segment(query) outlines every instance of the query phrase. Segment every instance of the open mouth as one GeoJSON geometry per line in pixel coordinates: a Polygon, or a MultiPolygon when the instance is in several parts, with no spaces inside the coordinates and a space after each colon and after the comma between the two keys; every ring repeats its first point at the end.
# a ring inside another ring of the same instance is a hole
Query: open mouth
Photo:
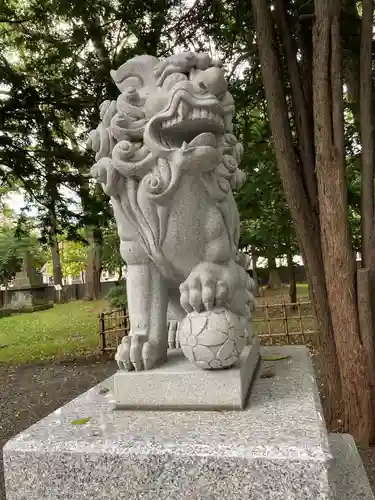
{"type": "Polygon", "coordinates": [[[178,149],[182,147],[190,148],[188,147],[207,146],[216,147],[218,139],[225,131],[224,121],[221,107],[209,105],[205,106],[201,102],[199,106],[192,106],[184,100],[181,99],[173,113],[164,114],[154,121],[152,128],[152,133],[155,139],[164,147],[168,149],[178,149]]]}

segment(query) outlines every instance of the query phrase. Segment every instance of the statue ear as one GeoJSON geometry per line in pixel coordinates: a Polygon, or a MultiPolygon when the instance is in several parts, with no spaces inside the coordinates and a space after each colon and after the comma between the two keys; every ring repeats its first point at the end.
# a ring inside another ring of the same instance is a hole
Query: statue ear
{"type": "Polygon", "coordinates": [[[145,86],[155,86],[155,80],[154,67],[159,61],[157,58],[149,55],[140,55],[142,56],[137,56],[121,65],[117,70],[112,70],[110,73],[113,80],[120,91],[122,92],[129,86],[134,86],[138,88],[145,86]]]}

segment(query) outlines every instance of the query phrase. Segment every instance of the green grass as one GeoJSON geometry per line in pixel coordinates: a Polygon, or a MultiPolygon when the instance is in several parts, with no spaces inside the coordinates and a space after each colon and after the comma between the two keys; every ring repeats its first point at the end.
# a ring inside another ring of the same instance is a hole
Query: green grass
{"type": "MultiPolygon", "coordinates": [[[[99,344],[98,331],[98,315],[105,307],[106,303],[102,301],[94,302],[75,301],[65,304],[56,304],[53,309],[25,314],[18,314],[8,317],[0,318],[0,363],[17,363],[17,364],[57,359],[71,359],[77,357],[91,355],[97,353],[99,344]]],[[[282,312],[276,305],[283,301],[288,302],[288,287],[284,286],[278,290],[271,290],[265,289],[264,297],[256,298],[259,306],[267,304],[271,306],[268,312],[271,320],[272,332],[284,332],[285,322],[279,319],[282,312]]],[[[268,323],[264,317],[264,308],[259,307],[254,316],[254,331],[258,333],[268,332],[268,323]]],[[[303,301],[309,301],[307,284],[297,286],[298,300],[303,301]]],[[[300,330],[300,323],[298,319],[288,318],[289,333],[300,330]]],[[[314,321],[309,318],[304,318],[304,330],[314,329],[314,321]]],[[[302,315],[311,315],[311,308],[303,305],[302,315]]],[[[288,316],[296,316],[295,312],[289,311],[288,316]]]]}
{"type": "Polygon", "coordinates": [[[23,314],[18,314],[8,317],[0,318],[0,363],[26,363],[36,361],[72,358],[93,354],[98,350],[98,315],[105,305],[104,301],[93,302],[75,301],[64,304],[58,304],[48,310],[23,314]]]}

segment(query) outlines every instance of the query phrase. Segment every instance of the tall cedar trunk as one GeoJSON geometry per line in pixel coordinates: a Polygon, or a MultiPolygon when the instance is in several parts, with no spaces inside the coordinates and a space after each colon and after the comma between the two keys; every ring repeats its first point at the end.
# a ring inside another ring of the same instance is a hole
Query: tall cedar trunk
{"type": "Polygon", "coordinates": [[[255,283],[255,287],[254,294],[257,298],[258,297],[260,296],[260,290],[258,277],[257,270],[257,266],[258,256],[251,251],[252,270],[253,272],[253,279],[255,283]]]}
{"type": "Polygon", "coordinates": [[[53,270],[54,285],[62,285],[62,268],[61,264],[60,251],[57,237],[56,233],[56,229],[54,221],[54,217],[52,217],[50,240],[53,270]]]}
{"type": "Polygon", "coordinates": [[[315,0],[315,20],[313,34],[313,95],[317,178],[320,208],[320,218],[323,258],[329,302],[334,330],[337,356],[339,364],[343,398],[345,402],[344,421],[344,430],[352,434],[358,443],[366,445],[371,437],[373,425],[371,394],[371,385],[366,355],[361,342],[355,285],[355,277],[356,271],[349,229],[347,198],[344,159],[344,130],[340,38],[340,0],[315,0]]]}
{"type": "Polygon", "coordinates": [[[361,218],[362,226],[362,261],[365,267],[370,268],[374,267],[373,257],[374,245],[374,161],[373,134],[373,86],[372,63],[373,12],[374,4],[372,0],[363,0],[362,4],[363,8],[362,19],[361,39],[360,62],[360,131],[362,150],[361,158],[362,168],[361,218]]]}
{"type": "Polygon", "coordinates": [[[272,19],[267,0],[252,0],[255,17],[257,37],[262,74],[274,144],[276,159],[286,198],[293,220],[295,227],[297,239],[306,268],[308,284],[319,331],[319,346],[322,363],[322,372],[326,397],[324,410],[327,423],[329,427],[337,427],[337,420],[341,418],[342,410],[341,388],[336,350],[326,287],[320,238],[319,220],[308,200],[304,184],[303,174],[296,159],[281,76],[281,72],[272,19]]]}
{"type": "Polygon", "coordinates": [[[268,260],[269,279],[268,280],[268,288],[273,289],[279,289],[281,286],[281,282],[277,268],[276,263],[276,259],[273,257],[269,257],[268,260]]]}
{"type": "Polygon", "coordinates": [[[275,0],[275,18],[277,23],[279,36],[283,44],[287,69],[290,78],[292,102],[298,140],[298,147],[301,164],[303,171],[303,177],[305,181],[305,188],[308,195],[310,204],[316,213],[318,213],[318,202],[316,178],[314,172],[314,153],[312,137],[312,123],[308,113],[308,107],[298,65],[297,52],[290,30],[284,0],[275,0]]]}
{"type": "Polygon", "coordinates": [[[102,270],[101,257],[101,248],[96,229],[89,228],[87,238],[89,243],[87,259],[86,284],[86,300],[99,300],[101,297],[101,274],[102,270]]]}
{"type": "Polygon", "coordinates": [[[296,279],[295,268],[292,255],[288,253],[287,257],[289,274],[289,294],[290,302],[294,305],[297,301],[297,294],[296,279]]]}

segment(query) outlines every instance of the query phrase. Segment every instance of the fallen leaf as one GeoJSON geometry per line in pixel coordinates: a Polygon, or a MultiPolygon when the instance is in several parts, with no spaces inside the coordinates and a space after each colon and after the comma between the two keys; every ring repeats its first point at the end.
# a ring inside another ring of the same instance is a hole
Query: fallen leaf
{"type": "Polygon", "coordinates": [[[285,356],[280,356],[274,355],[276,356],[269,356],[263,357],[263,360],[266,361],[275,361],[289,359],[290,357],[289,355],[285,356]]]}
{"type": "Polygon", "coordinates": [[[84,417],[86,418],[77,419],[72,421],[72,425],[84,425],[90,421],[90,417],[84,417]]]}

